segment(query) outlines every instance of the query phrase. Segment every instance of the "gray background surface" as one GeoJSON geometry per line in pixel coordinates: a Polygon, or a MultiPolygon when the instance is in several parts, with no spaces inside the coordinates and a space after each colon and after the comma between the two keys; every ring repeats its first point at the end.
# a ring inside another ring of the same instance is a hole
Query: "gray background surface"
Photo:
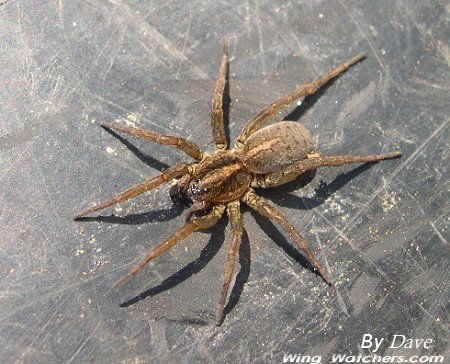
{"type": "Polygon", "coordinates": [[[379,352],[387,355],[444,354],[449,361],[450,238],[448,196],[449,189],[450,47],[450,4],[446,1],[145,1],[117,0],[0,1],[0,229],[0,356],[2,362],[46,363],[69,362],[281,362],[285,353],[320,354],[327,363],[333,353],[371,353],[359,347],[364,334],[389,339],[394,334],[433,339],[432,349],[389,349],[384,343],[379,352]],[[166,186],[84,223],[71,221],[76,212],[156,174],[168,166],[188,159],[179,151],[129,137],[114,136],[95,124],[100,121],[128,123],[158,132],[179,134],[213,151],[209,122],[210,102],[221,57],[220,40],[227,36],[233,61],[230,66],[231,113],[229,127],[232,141],[246,121],[271,100],[316,77],[363,50],[369,57],[295,110],[295,104],[279,117],[299,120],[311,130],[322,154],[362,154],[403,150],[404,158],[368,167],[351,166],[317,171],[315,179],[304,188],[298,183],[262,194],[277,203],[310,243],[332,275],[332,288],[310,271],[290,240],[275,226],[245,209],[245,232],[236,281],[224,325],[218,328],[213,325],[222,283],[222,273],[229,239],[225,219],[214,229],[194,235],[155,262],[121,290],[111,289],[112,283],[129,269],[147,250],[183,223],[182,209],[172,204],[166,186]]]}

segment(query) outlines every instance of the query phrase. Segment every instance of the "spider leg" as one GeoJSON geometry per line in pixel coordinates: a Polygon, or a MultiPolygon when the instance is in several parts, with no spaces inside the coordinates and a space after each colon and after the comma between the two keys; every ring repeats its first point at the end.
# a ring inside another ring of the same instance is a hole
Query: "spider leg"
{"type": "Polygon", "coordinates": [[[351,66],[365,58],[365,54],[361,53],[314,81],[306,84],[300,87],[288,94],[280,97],[275,100],[249,121],[242,131],[236,143],[236,148],[241,148],[245,143],[249,136],[258,130],[271,118],[291,103],[299,98],[314,94],[322,86],[345,71],[351,66]]]}
{"type": "Polygon", "coordinates": [[[142,270],[147,264],[175,246],[175,245],[183,240],[195,231],[212,227],[219,221],[222,216],[225,208],[222,204],[214,207],[207,215],[193,218],[165,240],[152,249],[148,254],[123,277],[114,284],[114,288],[121,286],[132,277],[142,270]]]}
{"type": "Polygon", "coordinates": [[[307,242],[304,238],[287,219],[273,204],[259,196],[251,189],[243,196],[243,201],[260,214],[272,220],[274,220],[286,231],[297,244],[298,248],[305,253],[315,269],[318,271],[326,283],[330,284],[329,274],[323,269],[313,251],[309,247],[307,242]]]}
{"type": "Polygon", "coordinates": [[[233,201],[227,205],[227,210],[231,224],[231,235],[232,239],[230,245],[224,272],[224,281],[219,306],[216,325],[220,326],[223,320],[223,313],[228,295],[230,285],[234,270],[236,259],[241,242],[243,230],[243,221],[242,214],[240,210],[240,201],[233,201]]]}
{"type": "Polygon", "coordinates": [[[134,198],[141,194],[149,191],[164,183],[166,183],[173,179],[186,174],[191,174],[193,165],[184,163],[169,168],[159,175],[152,178],[142,183],[132,187],[120,193],[111,199],[102,202],[95,205],[88,209],[81,212],[74,217],[75,220],[94,212],[101,210],[105,208],[134,198]]]}
{"type": "Polygon", "coordinates": [[[166,145],[174,146],[175,148],[179,149],[191,157],[199,161],[204,157],[203,153],[197,144],[184,138],[172,135],[154,133],[143,129],[104,122],[100,123],[100,125],[106,128],[114,130],[131,135],[136,137],[145,139],[150,140],[159,144],[166,145]]]}
{"type": "Polygon", "coordinates": [[[279,171],[265,175],[257,175],[252,186],[255,187],[268,188],[278,186],[292,181],[301,175],[312,170],[323,167],[340,166],[345,164],[358,163],[373,163],[388,159],[392,159],[401,157],[401,152],[394,152],[380,155],[354,156],[322,156],[305,159],[295,163],[292,165],[279,171]]]}
{"type": "Polygon", "coordinates": [[[212,115],[211,123],[214,141],[218,150],[223,150],[227,148],[227,145],[225,133],[224,117],[223,106],[223,96],[226,84],[228,67],[228,58],[227,43],[225,39],[222,42],[222,47],[223,55],[218,77],[215,88],[212,104],[212,115]]]}

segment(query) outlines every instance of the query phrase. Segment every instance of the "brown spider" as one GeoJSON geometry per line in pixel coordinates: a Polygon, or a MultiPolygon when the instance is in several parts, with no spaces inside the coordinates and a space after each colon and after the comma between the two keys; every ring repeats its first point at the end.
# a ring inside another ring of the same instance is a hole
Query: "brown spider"
{"type": "Polygon", "coordinates": [[[194,143],[178,136],[158,134],[138,128],[102,123],[103,127],[178,148],[197,161],[193,163],[182,163],[169,168],[159,175],[120,193],[113,198],[98,204],[78,214],[75,219],[116,204],[132,199],[161,185],[176,179],[175,189],[179,196],[190,199],[193,204],[187,216],[185,225],[151,250],[141,262],[114,285],[119,286],[143,269],[147,264],[167,251],[195,231],[212,227],[217,223],[226,210],[231,223],[231,241],[225,266],[223,287],[219,305],[217,325],[222,323],[225,306],[243,231],[243,221],[239,203],[243,202],[262,215],[277,222],[296,243],[298,247],[307,257],[326,282],[331,283],[328,274],[323,268],[304,238],[286,218],[282,212],[270,202],[257,195],[253,188],[269,188],[282,185],[294,180],[303,174],[321,167],[342,165],[352,163],[371,162],[400,157],[402,153],[396,152],[379,155],[355,156],[321,156],[315,150],[314,141],[306,128],[295,122],[283,121],[262,128],[266,122],[295,100],[313,94],[322,86],[366,57],[361,53],[315,81],[306,84],[286,95],[278,98],[251,119],[242,131],[233,150],[228,149],[225,135],[223,105],[223,95],[226,83],[228,70],[228,57],[226,41],[222,41],[223,56],[212,102],[212,127],[216,150],[213,156],[204,152],[194,143]]]}

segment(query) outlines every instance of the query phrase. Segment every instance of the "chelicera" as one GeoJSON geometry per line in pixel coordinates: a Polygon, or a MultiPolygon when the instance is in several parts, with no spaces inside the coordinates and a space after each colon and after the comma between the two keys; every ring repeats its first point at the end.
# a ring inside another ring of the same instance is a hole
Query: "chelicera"
{"type": "Polygon", "coordinates": [[[212,227],[218,222],[226,211],[231,224],[231,238],[224,273],[224,281],[218,309],[217,324],[221,324],[243,231],[243,220],[240,208],[242,202],[260,214],[278,223],[292,239],[327,283],[331,283],[329,276],[304,238],[276,206],[256,193],[254,189],[276,187],[292,181],[305,173],[322,167],[339,166],[352,163],[370,163],[400,157],[401,153],[397,151],[385,154],[358,156],[343,155],[337,156],[322,156],[317,151],[312,137],[306,128],[297,122],[281,121],[268,126],[264,126],[270,119],[295,100],[313,94],[322,86],[364,58],[365,54],[359,54],[321,77],[296,89],[292,92],[275,100],[249,121],[240,134],[234,149],[228,149],[225,133],[223,105],[223,96],[227,78],[228,66],[228,54],[225,40],[222,44],[223,55],[212,103],[212,131],[216,149],[213,155],[204,152],[193,142],[179,136],[158,134],[138,128],[107,123],[101,123],[104,127],[161,144],[179,148],[196,162],[179,164],[169,168],[159,175],[120,193],[111,199],[100,203],[78,214],[77,219],[115,204],[124,202],[166,183],[176,181],[170,192],[192,201],[192,206],[182,227],[156,246],[127,274],[117,282],[115,286],[120,286],[144,268],[147,264],[167,251],[195,231],[212,227]]]}

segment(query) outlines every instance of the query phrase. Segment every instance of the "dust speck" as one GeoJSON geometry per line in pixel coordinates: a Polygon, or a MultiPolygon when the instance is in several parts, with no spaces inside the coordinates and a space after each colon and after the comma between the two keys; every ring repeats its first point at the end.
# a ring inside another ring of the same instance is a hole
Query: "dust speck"
{"type": "Polygon", "coordinates": [[[117,153],[115,149],[111,147],[107,147],[106,149],[107,153],[115,155],[117,155],[117,153]]]}
{"type": "Polygon", "coordinates": [[[396,196],[397,195],[393,192],[392,192],[385,194],[383,198],[381,200],[381,205],[383,209],[383,212],[386,212],[394,208],[400,200],[400,198],[396,196]]]}

